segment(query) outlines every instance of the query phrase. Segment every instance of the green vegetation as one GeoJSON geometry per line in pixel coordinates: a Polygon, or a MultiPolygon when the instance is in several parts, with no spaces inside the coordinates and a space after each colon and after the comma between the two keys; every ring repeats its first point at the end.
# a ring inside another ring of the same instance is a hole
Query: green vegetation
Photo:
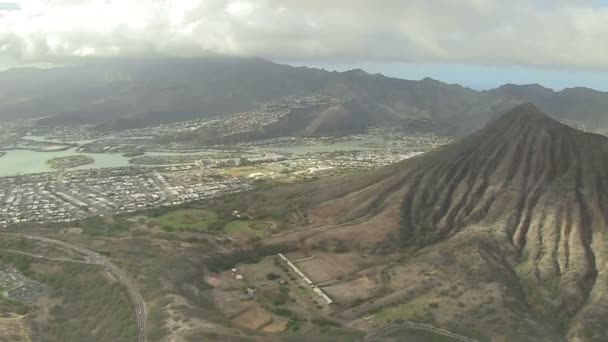
{"type": "Polygon", "coordinates": [[[240,263],[252,264],[260,261],[264,257],[274,255],[280,252],[284,253],[290,250],[289,246],[281,244],[275,245],[260,245],[252,249],[240,250],[230,254],[219,255],[215,255],[209,258],[205,261],[208,271],[215,272],[227,270],[240,263]]]}
{"type": "Polygon", "coordinates": [[[298,326],[299,331],[289,330],[281,339],[282,341],[297,342],[306,342],[310,341],[323,342],[340,342],[363,341],[363,332],[335,327],[312,325],[309,324],[303,327],[303,329],[299,329],[300,325],[308,322],[303,322],[298,322],[292,323],[292,326],[298,326]]]}
{"type": "Polygon", "coordinates": [[[83,155],[73,155],[75,156],[58,157],[48,160],[47,163],[52,169],[60,169],[73,168],[84,165],[92,164],[96,161],[92,157],[83,155]]]}
{"type": "Polygon", "coordinates": [[[160,225],[165,231],[208,231],[213,223],[218,222],[218,214],[211,210],[197,209],[189,208],[191,209],[179,209],[167,212],[153,219],[153,221],[160,225]]]}
{"type": "Polygon", "coordinates": [[[260,236],[268,229],[272,227],[272,223],[268,222],[249,220],[240,220],[236,221],[233,221],[227,224],[224,229],[227,234],[234,236],[260,236]]]}
{"type": "Polygon", "coordinates": [[[417,329],[408,328],[404,328],[390,333],[385,338],[389,339],[392,338],[396,340],[405,341],[414,341],[437,342],[456,342],[460,340],[454,338],[442,335],[429,331],[417,329]]]}
{"type": "Polygon", "coordinates": [[[549,279],[537,280],[533,270],[533,265],[528,259],[527,254],[522,254],[522,260],[515,269],[515,271],[520,281],[521,287],[526,296],[527,301],[532,311],[539,317],[553,325],[557,331],[563,332],[568,325],[569,318],[566,310],[560,310],[558,306],[560,295],[560,284],[559,279],[549,279]]]}
{"type": "Polygon", "coordinates": [[[232,213],[217,212],[212,210],[197,208],[190,208],[182,207],[182,208],[171,210],[162,209],[154,210],[150,210],[147,214],[152,218],[151,221],[161,226],[164,231],[171,232],[187,231],[190,232],[206,232],[210,233],[223,231],[226,234],[237,237],[248,237],[252,238],[261,237],[266,231],[274,226],[274,222],[255,220],[232,220],[232,213]]]}
{"type": "Polygon", "coordinates": [[[123,233],[128,231],[129,227],[129,222],[125,218],[119,217],[114,217],[111,221],[107,222],[101,217],[92,217],[82,220],[80,223],[84,234],[94,236],[108,236],[123,233]]]}
{"type": "Polygon", "coordinates": [[[323,318],[315,318],[311,320],[312,323],[323,327],[340,327],[341,325],[340,323],[330,320],[323,318]]]}
{"type": "Polygon", "coordinates": [[[34,311],[33,332],[34,336],[44,336],[45,341],[132,341],[136,339],[137,331],[135,316],[127,294],[123,287],[118,283],[109,280],[101,267],[69,262],[54,262],[37,260],[30,257],[12,253],[0,252],[0,262],[13,266],[29,278],[40,282],[49,287],[49,296],[52,304],[49,311],[50,316],[43,319],[35,319],[42,312],[34,311]]]}
{"type": "Polygon", "coordinates": [[[28,313],[29,309],[29,307],[22,303],[14,300],[9,299],[0,294],[0,314],[5,313],[15,313],[21,315],[28,313]]]}
{"type": "Polygon", "coordinates": [[[127,158],[131,158],[135,157],[144,156],[145,154],[145,152],[127,152],[129,153],[124,153],[123,156],[127,158]]]}
{"type": "Polygon", "coordinates": [[[266,275],[266,279],[271,281],[276,280],[280,278],[280,275],[273,273],[269,273],[266,275]]]}
{"type": "Polygon", "coordinates": [[[280,307],[275,307],[277,308],[272,308],[268,310],[275,314],[281,316],[294,319],[297,319],[297,315],[291,310],[286,308],[280,307]]]}
{"type": "Polygon", "coordinates": [[[430,224],[423,224],[415,228],[415,233],[409,241],[407,241],[406,246],[414,246],[420,248],[430,245],[438,241],[440,237],[436,228],[430,224]]]}
{"type": "Polygon", "coordinates": [[[164,303],[153,303],[149,308],[147,331],[148,332],[147,336],[150,341],[159,341],[169,333],[164,325],[165,320],[168,316],[161,304],[164,303]]]}
{"type": "Polygon", "coordinates": [[[380,310],[376,314],[376,318],[387,323],[394,322],[401,320],[409,320],[419,322],[431,323],[435,320],[429,308],[429,303],[423,298],[417,298],[406,303],[388,307],[380,310]]]}

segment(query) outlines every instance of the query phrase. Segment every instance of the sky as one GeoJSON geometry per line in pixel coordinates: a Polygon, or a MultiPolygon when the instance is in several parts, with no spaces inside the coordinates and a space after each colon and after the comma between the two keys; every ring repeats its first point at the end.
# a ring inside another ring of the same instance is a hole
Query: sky
{"type": "Polygon", "coordinates": [[[430,77],[479,89],[491,88],[504,83],[536,83],[555,88],[582,86],[608,91],[608,0],[282,0],[0,0],[0,69],[26,65],[57,65],[72,57],[173,56],[188,57],[218,55],[261,57],[294,65],[305,65],[334,70],[361,68],[370,72],[408,79],[430,77]]]}

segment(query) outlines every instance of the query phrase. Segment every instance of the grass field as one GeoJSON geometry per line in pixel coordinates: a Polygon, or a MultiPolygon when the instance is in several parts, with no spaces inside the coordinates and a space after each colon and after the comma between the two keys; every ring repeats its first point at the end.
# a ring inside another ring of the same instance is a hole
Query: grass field
{"type": "Polygon", "coordinates": [[[152,221],[161,226],[163,230],[171,232],[176,231],[205,232],[216,232],[220,230],[229,235],[235,237],[249,237],[260,236],[275,225],[273,222],[256,220],[238,220],[230,221],[223,219],[214,211],[205,209],[188,208],[186,209],[179,209],[170,211],[158,217],[152,218],[152,221]]]}
{"type": "Polygon", "coordinates": [[[153,219],[153,221],[160,225],[164,229],[168,231],[207,231],[210,225],[218,221],[218,215],[214,211],[199,209],[180,209],[172,211],[153,219]]]}
{"type": "Polygon", "coordinates": [[[246,237],[259,236],[263,235],[266,230],[272,228],[273,224],[269,222],[250,220],[240,220],[236,221],[233,221],[229,223],[224,227],[224,231],[228,234],[232,236],[239,236],[246,237]]]}
{"type": "Polygon", "coordinates": [[[381,310],[375,314],[376,320],[381,321],[386,324],[399,320],[410,320],[420,322],[428,322],[432,320],[432,315],[427,300],[423,298],[417,298],[406,303],[388,307],[381,310]]]}
{"type": "Polygon", "coordinates": [[[460,340],[454,338],[442,335],[432,332],[423,330],[408,328],[404,328],[393,332],[383,337],[388,341],[414,341],[437,342],[456,342],[460,340]]]}

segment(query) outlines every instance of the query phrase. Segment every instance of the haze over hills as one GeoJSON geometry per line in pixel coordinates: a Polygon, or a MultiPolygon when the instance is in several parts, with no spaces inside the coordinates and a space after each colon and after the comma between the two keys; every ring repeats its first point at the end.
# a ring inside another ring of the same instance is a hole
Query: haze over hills
{"type": "Polygon", "coordinates": [[[123,129],[247,111],[287,96],[307,96],[313,94],[325,94],[351,100],[338,107],[317,107],[297,118],[288,117],[256,135],[263,137],[282,135],[309,136],[354,133],[373,126],[402,124],[408,120],[431,119],[439,123],[436,128],[456,135],[473,131],[495,115],[523,102],[532,102],[556,118],[578,120],[598,131],[608,130],[608,94],[582,88],[569,89],[557,92],[538,86],[522,86],[508,85],[494,90],[481,92],[429,79],[410,81],[368,74],[358,69],[341,73],[301,67],[296,68],[259,59],[221,58],[194,59],[102,60],[69,67],[50,69],[15,69],[0,73],[0,87],[5,90],[0,96],[0,118],[46,117],[43,124],[59,124],[67,122],[102,122],[104,128],[123,129]]]}
{"type": "MultiPolygon", "coordinates": [[[[391,282],[386,297],[374,298],[375,303],[394,303],[406,286],[410,286],[409,303],[441,302],[442,313],[434,315],[440,327],[473,326],[492,336],[509,336],[518,340],[553,341],[565,339],[572,341],[604,341],[607,337],[603,319],[608,312],[608,237],[606,228],[608,219],[608,138],[576,130],[555,121],[529,103],[515,108],[472,135],[423,156],[366,174],[308,186],[301,197],[309,200],[311,222],[315,228],[301,231],[299,237],[313,245],[324,240],[341,239],[349,243],[376,248],[393,244],[399,248],[420,248],[415,257],[406,261],[396,274],[422,268],[433,274],[430,278],[417,277],[391,282]],[[457,302],[440,294],[454,284],[462,286],[468,309],[458,309],[457,302]],[[412,288],[422,288],[411,297],[412,288]],[[481,314],[479,310],[489,310],[487,315],[481,314]]],[[[361,315],[379,309],[373,306],[357,311],[361,315]]]]}

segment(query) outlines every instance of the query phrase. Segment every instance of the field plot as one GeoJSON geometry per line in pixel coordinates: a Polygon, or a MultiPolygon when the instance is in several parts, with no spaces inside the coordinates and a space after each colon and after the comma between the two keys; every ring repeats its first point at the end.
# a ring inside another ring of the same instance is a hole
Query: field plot
{"type": "Polygon", "coordinates": [[[374,291],[378,288],[379,284],[375,277],[365,276],[360,277],[333,285],[323,287],[323,289],[329,296],[342,303],[349,302],[353,302],[371,297],[374,291]]]}
{"type": "Polygon", "coordinates": [[[285,330],[287,323],[287,319],[273,315],[260,307],[255,305],[238,316],[232,319],[232,322],[237,325],[256,330],[279,332],[285,330]]]}
{"type": "Polygon", "coordinates": [[[9,313],[0,314],[0,342],[20,342],[31,341],[28,330],[25,325],[24,317],[20,315],[9,313]]]}
{"type": "Polygon", "coordinates": [[[412,320],[410,319],[418,320],[422,317],[424,317],[430,313],[429,302],[427,298],[417,298],[405,303],[387,307],[379,311],[374,315],[377,322],[389,323],[396,320],[401,319],[412,320]]]}
{"type": "MultiPolygon", "coordinates": [[[[276,299],[274,295],[280,293],[277,280],[270,281],[266,277],[273,269],[271,260],[266,259],[259,268],[252,264],[245,267],[239,267],[233,271],[224,272],[205,280],[214,286],[214,298],[216,306],[221,310],[224,316],[234,324],[241,327],[268,332],[280,332],[286,329],[288,320],[267,310],[269,298],[276,299]]],[[[284,298],[279,304],[287,303],[284,298]]]]}
{"type": "Polygon", "coordinates": [[[316,284],[320,286],[324,283],[344,276],[358,269],[361,259],[356,253],[337,253],[315,252],[309,257],[302,257],[302,255],[287,255],[287,257],[311,279],[316,284]]]}
{"type": "Polygon", "coordinates": [[[403,327],[399,328],[390,329],[384,334],[379,334],[376,339],[387,342],[410,341],[417,341],[440,342],[457,342],[461,341],[461,340],[434,332],[408,327],[403,327]]]}
{"type": "Polygon", "coordinates": [[[286,327],[287,327],[288,321],[286,318],[279,318],[279,319],[272,322],[261,329],[262,331],[270,333],[277,333],[285,331],[286,327]]]}
{"type": "Polygon", "coordinates": [[[228,218],[222,217],[215,212],[210,210],[193,208],[180,209],[172,210],[160,216],[152,218],[150,221],[159,226],[164,230],[169,232],[178,231],[183,231],[216,234],[225,234],[235,238],[249,238],[257,236],[264,236],[271,232],[278,225],[271,221],[247,219],[241,219],[233,220],[233,217],[228,218]]]}
{"type": "Polygon", "coordinates": [[[274,223],[270,222],[250,220],[239,220],[228,223],[224,228],[225,233],[231,236],[236,237],[244,237],[261,236],[265,234],[268,230],[274,227],[274,223]]]}
{"type": "Polygon", "coordinates": [[[178,231],[182,230],[187,231],[207,231],[210,225],[218,221],[218,214],[210,210],[192,209],[177,209],[169,212],[163,215],[153,219],[153,221],[160,225],[164,229],[170,231],[178,231]]]}

